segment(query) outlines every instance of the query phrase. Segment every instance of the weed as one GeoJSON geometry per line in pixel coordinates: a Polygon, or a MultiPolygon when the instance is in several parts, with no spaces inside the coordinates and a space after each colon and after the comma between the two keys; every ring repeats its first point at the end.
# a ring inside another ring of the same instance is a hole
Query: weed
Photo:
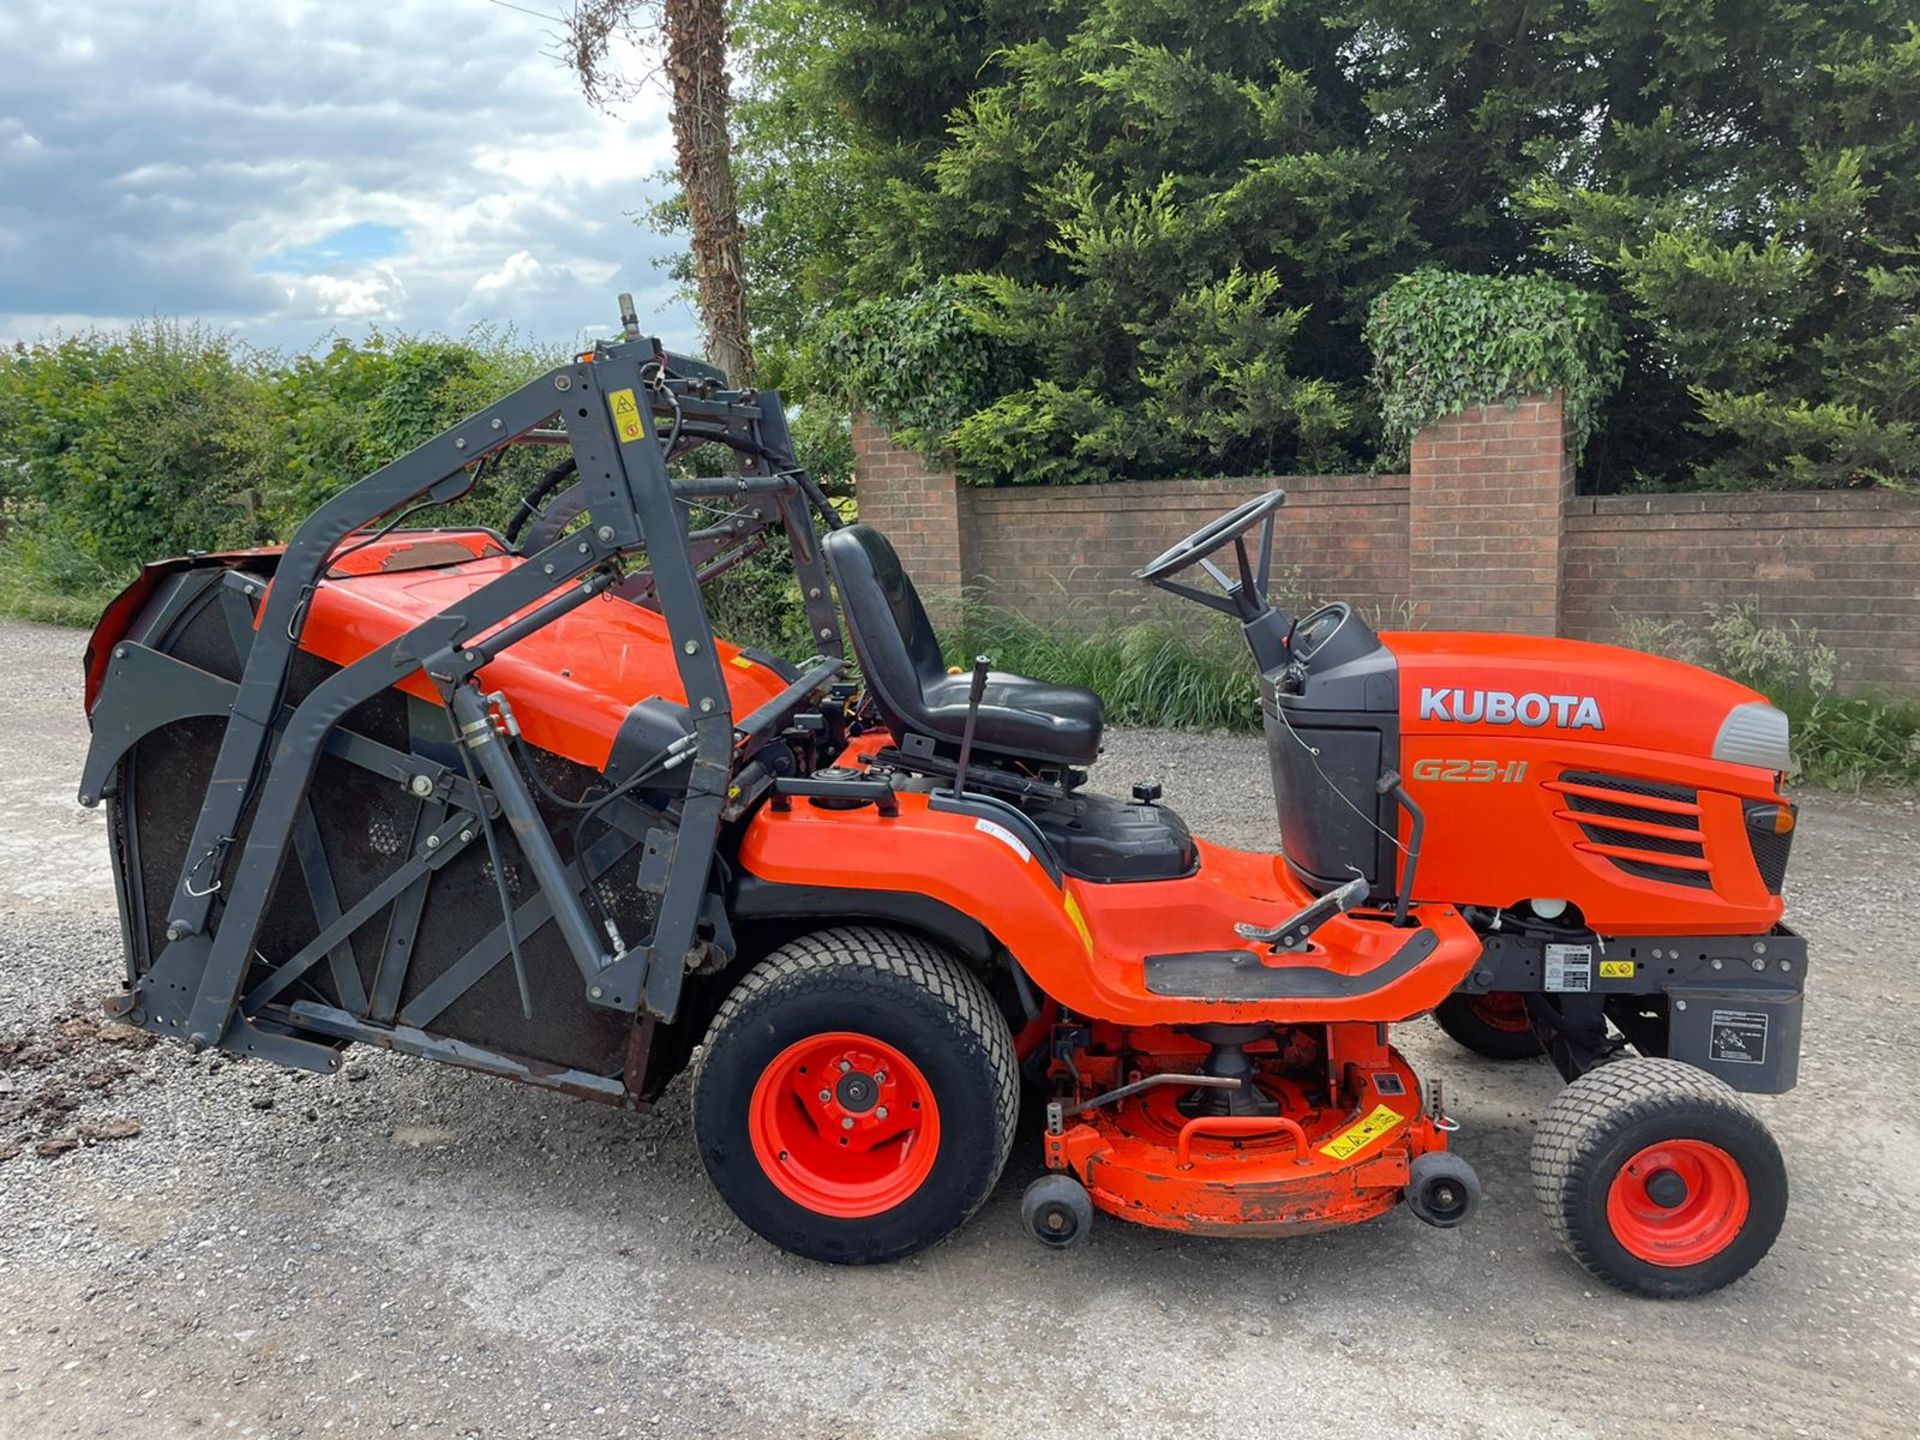
{"type": "Polygon", "coordinates": [[[1624,621],[1628,645],[1714,670],[1768,696],[1791,720],[1793,754],[1804,779],[1854,791],[1871,784],[1920,785],[1920,705],[1871,694],[1845,696],[1836,689],[1840,665],[1836,652],[1820,640],[1817,632],[1791,620],[1781,627],[1762,624],[1756,605],[1710,605],[1705,623],[1631,617],[1624,621]]]}
{"type": "Polygon", "coordinates": [[[1092,689],[1104,698],[1109,723],[1201,729],[1258,729],[1258,680],[1237,629],[1224,621],[1190,629],[1163,621],[1146,621],[1122,627],[1086,630],[1069,623],[1045,624],[1005,610],[971,603],[946,647],[951,664],[967,664],[976,655],[989,655],[996,668],[1092,689]]]}

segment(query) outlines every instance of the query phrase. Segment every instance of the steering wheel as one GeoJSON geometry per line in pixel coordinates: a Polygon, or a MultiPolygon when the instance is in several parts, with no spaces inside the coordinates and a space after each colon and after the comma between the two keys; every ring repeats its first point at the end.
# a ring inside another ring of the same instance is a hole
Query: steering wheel
{"type": "MultiPolygon", "coordinates": [[[[1257,523],[1269,519],[1286,501],[1285,491],[1273,490],[1242,503],[1183,539],[1151,561],[1136,574],[1139,579],[1156,584],[1200,562],[1238,538],[1257,523]]],[[[1265,571],[1268,546],[1262,546],[1261,570],[1265,571]]]]}

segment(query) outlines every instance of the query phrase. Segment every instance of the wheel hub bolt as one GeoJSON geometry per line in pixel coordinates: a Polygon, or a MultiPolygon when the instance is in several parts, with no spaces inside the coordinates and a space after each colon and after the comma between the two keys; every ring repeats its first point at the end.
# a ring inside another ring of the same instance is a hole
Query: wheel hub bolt
{"type": "Polygon", "coordinates": [[[849,1130],[853,1128],[855,1122],[852,1117],[845,1117],[841,1122],[843,1130],[849,1130]]]}

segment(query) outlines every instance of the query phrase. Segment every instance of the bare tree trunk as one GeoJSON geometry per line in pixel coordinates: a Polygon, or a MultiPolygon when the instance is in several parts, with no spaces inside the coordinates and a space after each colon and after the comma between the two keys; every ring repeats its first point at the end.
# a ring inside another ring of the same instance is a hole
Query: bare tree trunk
{"type": "Polygon", "coordinates": [[[729,80],[726,72],[727,17],[725,0],[664,0],[668,76],[672,93],[671,119],[680,180],[688,202],[698,307],[710,361],[725,371],[736,385],[749,384],[754,370],[742,275],[743,234],[731,161],[729,80]]]}
{"type": "Polygon", "coordinates": [[[638,93],[642,82],[622,74],[611,52],[615,39],[648,31],[655,16],[664,37],[678,175],[688,206],[696,296],[708,360],[723,369],[737,386],[751,383],[755,366],[746,314],[742,258],[743,234],[731,161],[730,96],[727,68],[727,0],[578,0],[568,17],[567,62],[575,72],[590,103],[603,110],[638,93]]]}

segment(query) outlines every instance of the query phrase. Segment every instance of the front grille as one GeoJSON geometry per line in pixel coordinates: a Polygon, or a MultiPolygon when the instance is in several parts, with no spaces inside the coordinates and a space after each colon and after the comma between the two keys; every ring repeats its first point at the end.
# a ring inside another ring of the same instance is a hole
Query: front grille
{"type": "Polygon", "coordinates": [[[1577,825],[1585,840],[1576,847],[1600,855],[1627,874],[1689,888],[1710,889],[1712,885],[1700,829],[1697,792],[1689,788],[1641,779],[1593,772],[1568,771],[1546,787],[1559,793],[1566,806],[1555,814],[1577,825]],[[1628,826],[1606,824],[1608,820],[1631,822],[1628,826]]]}
{"type": "Polygon", "coordinates": [[[1778,896],[1781,892],[1792,843],[1792,833],[1780,834],[1770,831],[1759,831],[1749,827],[1748,834],[1754,860],[1769,894],[1778,896]]]}

